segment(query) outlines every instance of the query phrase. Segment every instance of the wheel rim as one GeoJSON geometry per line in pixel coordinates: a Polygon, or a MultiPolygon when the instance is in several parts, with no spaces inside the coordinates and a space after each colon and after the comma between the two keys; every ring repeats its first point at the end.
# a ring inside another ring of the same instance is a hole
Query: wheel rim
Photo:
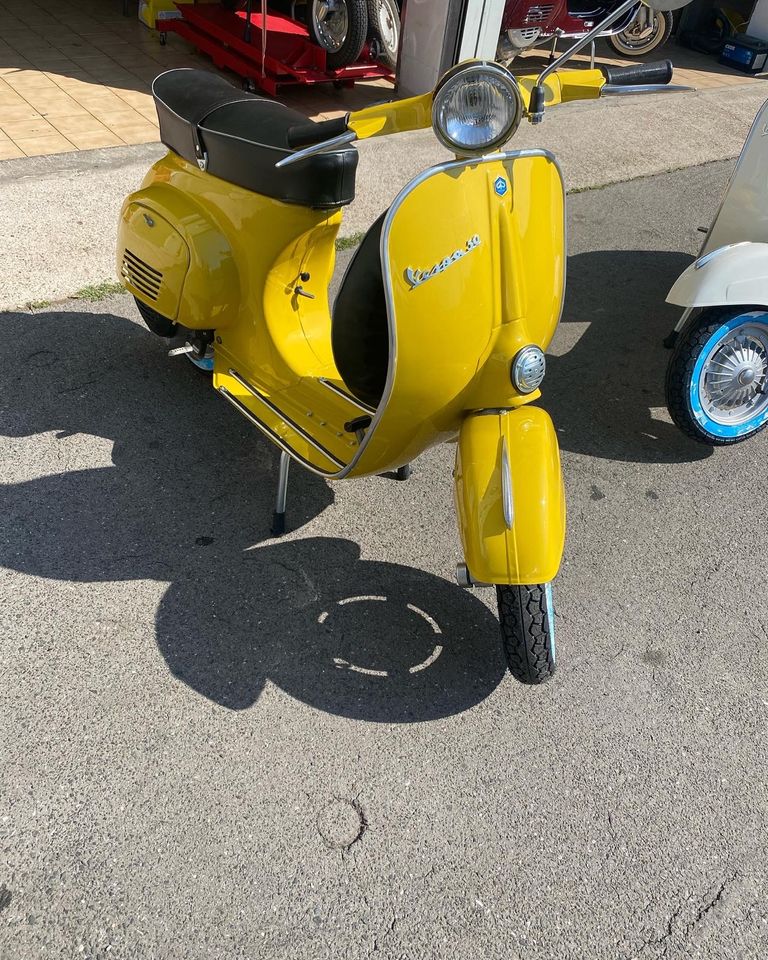
{"type": "Polygon", "coordinates": [[[212,373],[214,366],[214,354],[212,346],[208,348],[204,357],[199,359],[194,357],[192,354],[186,354],[187,359],[199,369],[207,373],[212,373]]]}
{"type": "Polygon", "coordinates": [[[550,649],[553,665],[556,661],[555,621],[553,601],[552,586],[550,582],[544,585],[546,609],[548,623],[550,642],[550,649]]]}
{"type": "Polygon", "coordinates": [[[763,418],[768,410],[768,331],[765,324],[743,323],[728,331],[711,345],[705,354],[698,379],[699,399],[704,415],[716,424],[736,428],[763,418]]]}
{"type": "Polygon", "coordinates": [[[378,21],[379,31],[382,42],[389,53],[393,55],[397,53],[398,44],[399,24],[399,16],[395,7],[394,10],[392,0],[382,0],[378,8],[378,21]]]}
{"type": "Polygon", "coordinates": [[[318,37],[324,48],[330,52],[337,52],[343,46],[348,30],[348,15],[346,2],[342,0],[314,0],[312,7],[312,14],[318,37]]]}
{"type": "Polygon", "coordinates": [[[642,25],[637,19],[632,22],[627,29],[617,34],[613,38],[615,44],[630,53],[636,53],[654,44],[662,31],[661,21],[658,16],[654,16],[651,24],[642,25]]]}

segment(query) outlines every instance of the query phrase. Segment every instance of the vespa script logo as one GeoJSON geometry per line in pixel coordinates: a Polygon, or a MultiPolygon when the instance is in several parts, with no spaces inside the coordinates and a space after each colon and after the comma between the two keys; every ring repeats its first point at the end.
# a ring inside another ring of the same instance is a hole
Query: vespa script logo
{"type": "Polygon", "coordinates": [[[405,271],[405,277],[411,288],[415,288],[444,271],[449,267],[463,258],[481,244],[481,238],[476,234],[467,240],[463,249],[458,249],[449,256],[438,262],[431,268],[424,271],[408,267],[405,271]]]}

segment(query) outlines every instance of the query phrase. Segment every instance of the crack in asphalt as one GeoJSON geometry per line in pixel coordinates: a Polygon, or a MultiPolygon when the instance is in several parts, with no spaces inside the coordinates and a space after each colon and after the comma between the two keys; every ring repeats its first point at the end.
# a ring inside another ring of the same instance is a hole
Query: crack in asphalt
{"type": "Polygon", "coordinates": [[[729,884],[739,877],[739,871],[734,871],[726,875],[713,896],[699,907],[695,917],[680,930],[676,930],[676,923],[690,899],[687,899],[679,904],[667,920],[665,931],[660,937],[646,940],[638,952],[632,955],[628,960],[638,960],[649,947],[663,947],[661,957],[665,959],[668,955],[669,942],[677,933],[683,942],[687,941],[699,925],[706,917],[720,902],[729,884]]]}
{"type": "MultiPolygon", "coordinates": [[[[380,938],[382,942],[395,932],[397,921],[396,914],[392,919],[389,925],[380,938]]],[[[379,951],[379,945],[380,941],[378,937],[374,935],[373,946],[371,951],[371,955],[379,951]]]]}

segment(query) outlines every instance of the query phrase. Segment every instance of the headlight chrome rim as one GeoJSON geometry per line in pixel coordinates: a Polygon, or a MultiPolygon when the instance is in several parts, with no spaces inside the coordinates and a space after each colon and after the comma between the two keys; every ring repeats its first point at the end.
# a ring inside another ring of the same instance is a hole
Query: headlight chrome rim
{"type": "Polygon", "coordinates": [[[447,72],[440,80],[433,95],[432,112],[432,124],[435,135],[442,145],[458,156],[469,157],[485,155],[495,152],[514,135],[524,115],[524,105],[517,81],[507,69],[497,62],[477,60],[459,64],[447,72]],[[502,87],[511,108],[511,118],[496,136],[478,146],[469,145],[451,137],[440,120],[440,113],[444,107],[446,98],[463,83],[484,77],[502,87]]]}
{"type": "Polygon", "coordinates": [[[534,344],[529,344],[518,351],[511,364],[511,378],[514,386],[521,394],[530,394],[539,388],[544,378],[546,371],[546,359],[542,350],[534,344]]]}

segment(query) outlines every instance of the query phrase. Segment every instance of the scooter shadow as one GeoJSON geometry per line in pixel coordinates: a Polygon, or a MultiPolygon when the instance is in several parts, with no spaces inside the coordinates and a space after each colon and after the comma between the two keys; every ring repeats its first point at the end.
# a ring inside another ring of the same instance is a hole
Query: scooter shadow
{"type": "Polygon", "coordinates": [[[712,449],[689,439],[668,420],[664,392],[665,374],[670,355],[662,342],[679,318],[681,309],[665,302],[665,296],[674,281],[691,262],[691,256],[674,252],[609,250],[582,253],[568,258],[566,297],[561,325],[548,356],[543,404],[552,415],[563,450],[618,461],[664,463],[697,461],[711,455],[712,449]]]}
{"type": "Polygon", "coordinates": [[[425,721],[460,713],[487,698],[505,674],[495,617],[478,599],[446,581],[419,570],[390,563],[361,560],[359,547],[350,541],[330,538],[310,538],[266,546],[247,554],[223,556],[213,566],[220,571],[215,583],[205,584],[202,577],[172,583],[160,606],[157,618],[157,642],[174,675],[211,700],[232,709],[244,709],[255,703],[267,679],[309,706],[354,719],[385,722],[425,721]]]}
{"type": "MultiPolygon", "coordinates": [[[[256,703],[268,679],[312,707],[356,719],[397,722],[432,719],[461,712],[485,699],[504,675],[496,622],[487,607],[469,592],[427,573],[390,563],[362,562],[355,543],[333,538],[293,539],[267,543],[277,474],[278,452],[216,396],[205,377],[184,360],[168,361],[162,342],[124,316],[62,312],[2,315],[6,372],[0,387],[0,434],[14,439],[49,433],[31,448],[40,462],[8,463],[0,514],[0,564],[39,577],[80,583],[152,579],[170,583],[156,614],[156,642],[172,673],[198,693],[227,708],[240,711],[256,703]],[[80,468],[51,474],[57,461],[80,468]],[[110,441],[110,448],[79,435],[110,441]]],[[[290,526],[294,530],[316,517],[334,501],[330,486],[298,468],[291,473],[290,526]]]]}

